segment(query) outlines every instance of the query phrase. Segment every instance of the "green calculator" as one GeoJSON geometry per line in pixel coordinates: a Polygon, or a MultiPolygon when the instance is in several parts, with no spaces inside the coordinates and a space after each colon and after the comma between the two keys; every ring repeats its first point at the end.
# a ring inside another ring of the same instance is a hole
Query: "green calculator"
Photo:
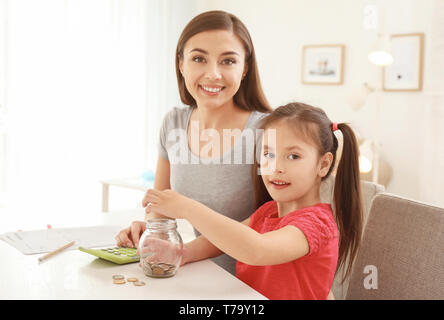
{"type": "Polygon", "coordinates": [[[140,259],[139,255],[136,254],[137,249],[135,248],[113,247],[109,248],[95,249],[90,249],[79,246],[78,248],[79,250],[90,254],[117,264],[125,264],[138,262],[140,259]]]}

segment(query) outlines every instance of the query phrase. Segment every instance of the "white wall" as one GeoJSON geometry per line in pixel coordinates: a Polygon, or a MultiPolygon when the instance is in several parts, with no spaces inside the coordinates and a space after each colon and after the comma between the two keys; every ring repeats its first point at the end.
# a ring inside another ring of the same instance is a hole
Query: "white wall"
{"type": "Polygon", "coordinates": [[[325,110],[333,121],[342,122],[351,122],[358,130],[360,135],[371,136],[373,127],[375,97],[370,96],[360,111],[354,111],[350,105],[350,99],[356,89],[365,82],[376,84],[380,79],[381,72],[367,60],[367,56],[376,36],[374,31],[365,30],[362,25],[363,9],[366,4],[377,4],[384,16],[384,28],[388,34],[425,32],[425,61],[424,88],[422,92],[384,92],[381,107],[380,131],[382,155],[393,168],[393,176],[386,191],[403,196],[444,206],[444,197],[440,197],[444,186],[443,149],[437,142],[444,134],[444,129],[439,127],[438,118],[443,116],[444,103],[438,106],[432,102],[431,93],[434,92],[436,102],[436,83],[444,79],[443,75],[430,79],[429,74],[432,67],[428,65],[431,55],[431,35],[440,23],[437,19],[435,11],[441,6],[440,1],[428,0],[402,0],[380,1],[358,0],[276,0],[272,1],[246,0],[241,1],[231,0],[218,1],[210,0],[199,0],[199,11],[219,9],[228,11],[236,15],[245,23],[251,34],[255,45],[262,82],[266,94],[273,108],[291,101],[301,101],[321,107],[325,110]],[[303,45],[310,44],[346,44],[344,84],[340,86],[325,86],[305,85],[301,84],[301,54],[303,45]]]}

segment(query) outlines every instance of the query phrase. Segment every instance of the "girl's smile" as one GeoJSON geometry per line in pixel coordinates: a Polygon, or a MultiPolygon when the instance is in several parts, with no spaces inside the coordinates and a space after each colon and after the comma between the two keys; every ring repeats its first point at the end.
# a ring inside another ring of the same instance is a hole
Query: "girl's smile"
{"type": "Polygon", "coordinates": [[[271,185],[276,189],[279,190],[283,189],[289,186],[290,186],[291,183],[283,181],[284,180],[275,179],[271,179],[273,180],[269,180],[271,185]]]}

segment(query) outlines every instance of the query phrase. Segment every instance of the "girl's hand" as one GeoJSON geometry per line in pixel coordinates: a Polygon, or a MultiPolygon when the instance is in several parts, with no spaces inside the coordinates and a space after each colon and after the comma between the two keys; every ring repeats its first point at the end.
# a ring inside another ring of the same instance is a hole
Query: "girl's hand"
{"type": "Polygon", "coordinates": [[[149,189],[145,196],[146,201],[148,202],[146,210],[147,214],[151,212],[156,213],[172,218],[177,219],[182,218],[186,218],[186,213],[191,207],[194,201],[174,191],[170,190],[158,191],[160,190],[149,189]]]}

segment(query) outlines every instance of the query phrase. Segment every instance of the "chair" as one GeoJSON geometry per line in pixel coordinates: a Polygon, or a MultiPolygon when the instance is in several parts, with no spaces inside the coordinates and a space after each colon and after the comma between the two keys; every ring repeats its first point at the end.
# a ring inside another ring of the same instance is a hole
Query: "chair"
{"type": "MultiPolygon", "coordinates": [[[[367,221],[372,201],[375,196],[380,193],[384,191],[384,186],[367,181],[361,180],[361,194],[363,205],[363,228],[364,230],[367,221]]],[[[335,177],[331,175],[321,183],[320,190],[321,202],[326,203],[330,203],[335,215],[335,211],[333,198],[334,190],[334,185],[335,177]]],[[[346,279],[342,285],[341,282],[343,275],[345,271],[344,268],[340,268],[337,272],[331,290],[337,300],[341,300],[345,299],[348,287],[349,278],[346,279]]]]}
{"type": "Polygon", "coordinates": [[[364,234],[360,250],[355,261],[349,283],[346,299],[356,300],[365,299],[444,299],[444,209],[389,194],[379,194],[373,200],[367,225],[364,234]],[[373,278],[371,283],[369,277],[373,278]]]}

